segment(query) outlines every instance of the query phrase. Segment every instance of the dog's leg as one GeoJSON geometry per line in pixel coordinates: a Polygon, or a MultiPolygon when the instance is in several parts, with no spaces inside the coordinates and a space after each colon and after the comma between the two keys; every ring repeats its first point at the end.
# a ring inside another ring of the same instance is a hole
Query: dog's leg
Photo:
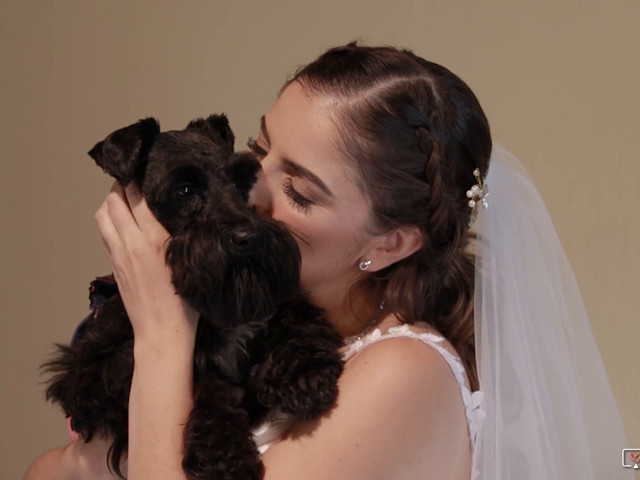
{"type": "Polygon", "coordinates": [[[322,311],[312,306],[303,298],[299,298],[282,307],[276,315],[271,319],[266,341],[267,359],[253,370],[251,377],[251,390],[256,392],[257,400],[265,406],[271,408],[275,407],[304,419],[314,418],[327,411],[333,406],[338,394],[337,382],[343,368],[343,363],[338,351],[342,344],[342,338],[326,319],[322,311]]]}
{"type": "Polygon", "coordinates": [[[189,477],[194,480],[258,480],[263,478],[263,467],[251,433],[249,419],[247,413],[241,406],[243,390],[233,386],[214,372],[209,371],[195,382],[194,406],[185,429],[185,452],[183,467],[189,477]]]}

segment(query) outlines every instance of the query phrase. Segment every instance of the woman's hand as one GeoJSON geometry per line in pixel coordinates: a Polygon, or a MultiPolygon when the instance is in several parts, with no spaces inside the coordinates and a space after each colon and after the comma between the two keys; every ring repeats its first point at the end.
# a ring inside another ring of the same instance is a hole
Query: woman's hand
{"type": "Polygon", "coordinates": [[[176,294],[171,279],[171,272],[165,261],[165,252],[169,234],[153,215],[137,187],[131,183],[125,188],[115,184],[95,216],[117,283],[134,331],[134,369],[129,400],[128,478],[132,480],[153,479],[185,479],[182,463],[184,426],[193,407],[193,355],[198,314],[186,301],[176,294]]]}
{"type": "Polygon", "coordinates": [[[136,345],[149,342],[155,348],[161,348],[176,335],[195,336],[198,314],[186,301],[176,294],[171,279],[171,272],[165,261],[165,252],[169,234],[149,209],[144,198],[136,185],[132,183],[125,187],[115,183],[105,200],[94,216],[107,251],[118,287],[134,330],[136,345]]]}

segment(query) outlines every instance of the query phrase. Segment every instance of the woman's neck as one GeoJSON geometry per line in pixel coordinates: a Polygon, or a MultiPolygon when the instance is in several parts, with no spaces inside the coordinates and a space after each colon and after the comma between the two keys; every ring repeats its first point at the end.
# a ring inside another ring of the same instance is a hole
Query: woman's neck
{"type": "Polygon", "coordinates": [[[366,295],[351,295],[339,302],[325,302],[324,308],[328,319],[332,324],[344,338],[361,335],[367,333],[372,330],[387,317],[387,312],[381,294],[370,294],[366,295]]]}

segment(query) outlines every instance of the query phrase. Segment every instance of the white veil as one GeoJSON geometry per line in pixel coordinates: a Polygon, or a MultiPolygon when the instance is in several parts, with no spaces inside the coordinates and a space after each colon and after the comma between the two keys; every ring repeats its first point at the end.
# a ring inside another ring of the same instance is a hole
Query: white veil
{"type": "Polygon", "coordinates": [[[621,466],[622,449],[628,447],[623,426],[583,305],[574,276],[542,199],[519,161],[500,146],[494,145],[486,183],[490,192],[488,209],[480,211],[473,229],[477,233],[476,264],[475,322],[476,355],[484,416],[477,435],[473,463],[473,480],[608,480],[633,478],[633,471],[621,466]]]}

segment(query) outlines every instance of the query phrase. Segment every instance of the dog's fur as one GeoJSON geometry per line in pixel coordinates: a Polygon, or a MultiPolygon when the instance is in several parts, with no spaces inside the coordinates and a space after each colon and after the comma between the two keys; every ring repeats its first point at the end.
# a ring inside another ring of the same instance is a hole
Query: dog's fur
{"type": "MultiPolygon", "coordinates": [[[[184,471],[193,479],[259,479],[264,472],[250,431],[274,408],[304,419],[314,418],[329,409],[337,397],[337,380],[343,368],[338,351],[342,340],[323,315],[302,296],[299,289],[300,256],[294,239],[279,223],[260,217],[245,204],[260,165],[251,154],[233,154],[233,135],[224,116],[215,115],[191,122],[185,130],[160,133],[158,121],[148,118],[114,132],[88,152],[100,166],[122,184],[137,181],[151,210],[171,234],[166,257],[176,291],[200,312],[194,359],[194,408],[185,429],[184,471]]],[[[113,439],[109,455],[109,466],[120,476],[119,463],[127,448],[127,411],[133,361],[133,333],[120,296],[116,293],[94,312],[70,346],[59,345],[56,356],[44,365],[51,374],[46,397],[60,404],[72,421],[72,426],[87,442],[97,433],[113,439]]]]}

